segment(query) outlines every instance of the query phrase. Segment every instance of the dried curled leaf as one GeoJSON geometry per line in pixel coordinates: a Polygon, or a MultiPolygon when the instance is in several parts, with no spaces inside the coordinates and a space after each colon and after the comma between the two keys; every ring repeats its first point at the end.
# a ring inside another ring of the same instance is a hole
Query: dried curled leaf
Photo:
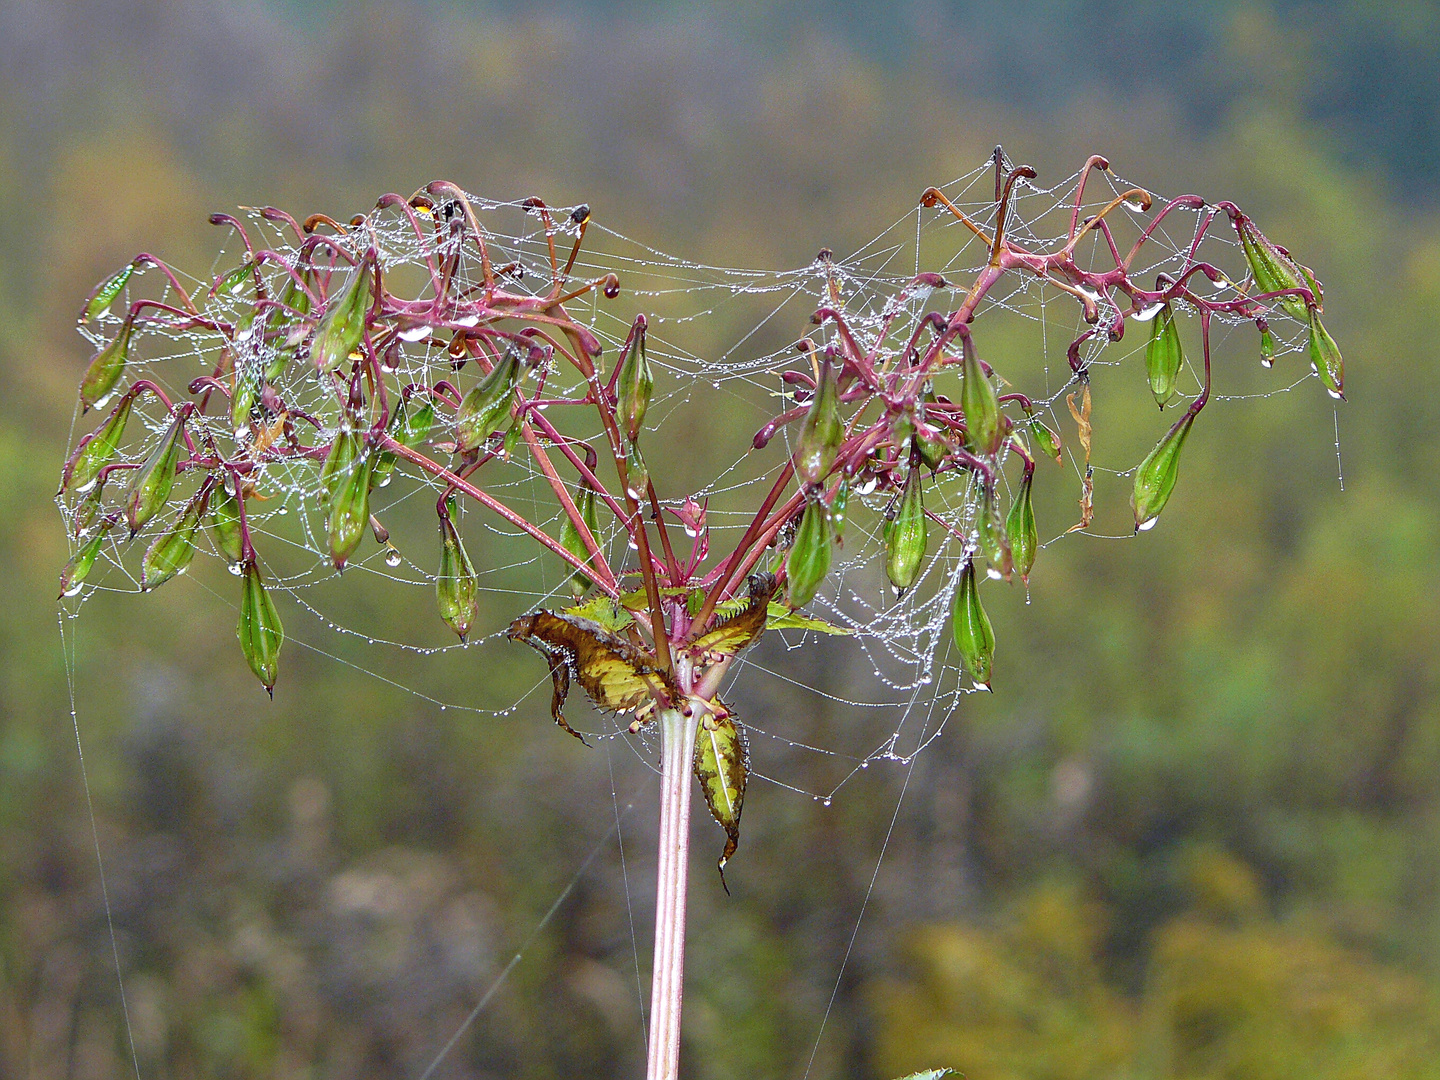
{"type": "Polygon", "coordinates": [[[726,833],[727,840],[717,865],[724,886],[724,868],[738,846],[739,826],[749,766],[748,742],[744,730],[728,707],[716,698],[699,720],[693,763],[693,768],[711,814],[726,833]]]}
{"type": "Polygon", "coordinates": [[[751,644],[766,630],[771,598],[776,590],[776,577],[768,572],[758,572],[748,578],[749,598],[741,602],[729,601],[717,607],[717,614],[721,616],[711,629],[694,641],[689,648],[696,653],[719,653],[734,656],[751,644]],[[728,605],[730,610],[721,612],[728,605]]]}

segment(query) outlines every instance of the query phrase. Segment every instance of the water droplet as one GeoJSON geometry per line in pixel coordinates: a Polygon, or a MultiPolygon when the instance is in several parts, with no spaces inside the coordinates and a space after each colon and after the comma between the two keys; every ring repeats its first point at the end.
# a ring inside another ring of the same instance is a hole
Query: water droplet
{"type": "Polygon", "coordinates": [[[398,549],[393,546],[389,546],[385,555],[385,561],[386,565],[392,568],[398,567],[402,561],[402,556],[398,549]]]}
{"type": "Polygon", "coordinates": [[[229,572],[234,576],[242,576],[244,568],[242,562],[233,562],[228,565],[229,572]]]}
{"type": "Polygon", "coordinates": [[[281,504],[276,510],[277,516],[284,516],[289,513],[288,506],[281,504]]]}
{"type": "Polygon", "coordinates": [[[632,550],[638,551],[638,542],[633,536],[628,539],[628,547],[632,550]]]}
{"type": "Polygon", "coordinates": [[[387,472],[381,479],[376,486],[380,488],[384,488],[388,486],[393,478],[393,473],[387,472]]]}
{"type": "Polygon", "coordinates": [[[63,592],[63,597],[72,597],[81,592],[84,586],[84,582],[75,582],[66,588],[63,592]]]}
{"type": "Polygon", "coordinates": [[[992,566],[987,567],[987,576],[993,580],[999,580],[1003,578],[1003,575],[1000,570],[992,566]]]}
{"type": "Polygon", "coordinates": [[[869,762],[868,760],[860,763],[860,769],[868,769],[869,762]]]}
{"type": "Polygon", "coordinates": [[[1126,209],[1133,213],[1144,213],[1146,208],[1144,204],[1138,199],[1128,198],[1122,201],[1126,209]]]}
{"type": "Polygon", "coordinates": [[[829,797],[825,797],[822,801],[822,805],[825,807],[830,807],[832,804],[832,799],[829,797]]]}
{"type": "Polygon", "coordinates": [[[417,342],[422,340],[429,336],[431,332],[431,327],[427,324],[421,324],[401,329],[398,333],[400,340],[407,342],[417,342]]]}
{"type": "Polygon", "coordinates": [[[1138,524],[1137,529],[1139,531],[1148,531],[1154,527],[1158,522],[1158,515],[1138,524]]]}
{"type": "Polygon", "coordinates": [[[1331,388],[1327,388],[1327,391],[1332,398],[1338,400],[1344,400],[1343,394],[1331,388]]]}
{"type": "Polygon", "coordinates": [[[1163,309],[1164,305],[1157,303],[1149,306],[1140,310],[1132,317],[1133,321],[1142,323],[1153,320],[1163,309]]]}
{"type": "Polygon", "coordinates": [[[1273,367],[1273,358],[1262,356],[1261,361],[1262,366],[1268,369],[1273,367]]]}

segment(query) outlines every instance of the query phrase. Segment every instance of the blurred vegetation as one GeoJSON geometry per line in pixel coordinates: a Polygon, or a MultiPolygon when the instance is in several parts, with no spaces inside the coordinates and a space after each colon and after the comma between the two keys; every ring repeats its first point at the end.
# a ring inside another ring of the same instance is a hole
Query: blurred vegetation
{"type": "MultiPolygon", "coordinates": [[[[131,1070],[52,600],[65,543],[51,502],[85,354],[72,319],[90,285],[141,249],[203,274],[217,249],[204,214],[244,203],[342,215],[441,175],[488,194],[589,202],[605,223],[660,248],[715,263],[780,267],[855,248],[909,209],[923,187],[969,170],[997,142],[1057,180],[1094,151],[1157,191],[1233,198],[1322,274],[1352,400],[1337,412],[1346,490],[1336,482],[1335,413],[1317,387],[1207,409],[1164,524],[1135,544],[1077,537],[1043,551],[1027,606],[1018,586],[991,604],[1001,650],[994,698],[968,703],[912,772],[872,768],[827,809],[768,784],[753,790],[728,899],[702,874],[693,889],[685,1068],[694,1078],[803,1074],[882,847],[885,857],[810,1076],[890,1076],[945,1063],[976,1079],[1091,1077],[1422,1077],[1435,1075],[1440,1038],[1440,371],[1432,357],[1440,295],[1440,229],[1429,204],[1436,139],[1433,5],[1200,4],[1187,15],[1073,4],[1032,23],[993,3],[901,7],[890,22],[743,5],[726,15],[594,5],[536,18],[501,9],[390,4],[293,10],[199,1],[185,18],[159,0],[0,9],[0,484],[0,564],[8,569],[0,645],[0,1075],[119,1076],[131,1070]]],[[[643,1047],[630,910],[648,971],[650,799],[643,762],[559,736],[538,707],[499,721],[457,715],[295,645],[271,707],[236,656],[228,577],[212,566],[156,597],[99,596],[75,625],[77,710],[139,1067],[144,1077],[417,1076],[632,798],[623,868],[612,840],[438,1076],[639,1075],[643,1047]]],[[[527,655],[503,670],[368,651],[286,610],[290,632],[410,687],[487,707],[508,704],[542,675],[527,655]]],[[[792,738],[837,747],[865,740],[850,714],[764,686],[740,686],[741,710],[792,738]]],[[[1128,468],[1157,434],[1124,369],[1097,380],[1097,455],[1128,468]]],[[[348,624],[442,641],[429,599],[377,588],[338,591],[324,606],[348,624]]],[[[1219,392],[1255,395],[1282,383],[1259,371],[1251,338],[1236,334],[1217,363],[1219,392]]],[[[823,760],[757,746],[759,771],[816,790],[823,760]]],[[[1036,485],[1042,521],[1067,521],[1076,493],[1055,479],[1036,485]]],[[[1101,526],[1128,518],[1123,484],[1100,485],[1101,526]]],[[[719,414],[697,417],[717,446],[744,445],[719,414]]],[[[679,494],[703,469],[679,460],[659,479],[679,494]]],[[[696,352],[736,337],[719,324],[696,352]]],[[[497,597],[490,623],[515,614],[497,597]]]]}

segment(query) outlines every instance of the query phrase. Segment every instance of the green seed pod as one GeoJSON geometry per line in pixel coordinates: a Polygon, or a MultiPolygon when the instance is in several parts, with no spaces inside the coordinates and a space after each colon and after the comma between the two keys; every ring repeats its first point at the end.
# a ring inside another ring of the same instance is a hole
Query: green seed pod
{"type": "Polygon", "coordinates": [[[133,395],[127,394],[120,401],[102,426],[85,440],[66,473],[62,483],[62,491],[72,489],[82,493],[88,491],[95,483],[102,469],[113,461],[126,426],[135,400],[133,395]]]}
{"type": "Polygon", "coordinates": [[[1014,498],[1007,518],[1006,527],[1015,568],[1019,570],[1022,580],[1026,585],[1038,550],[1038,536],[1031,496],[1033,476],[1033,464],[1027,463],[1018,492],[1014,498]]]}
{"type": "MultiPolygon", "coordinates": [[[[1250,219],[1244,218],[1238,228],[1244,253],[1258,288],[1263,294],[1297,288],[1308,288],[1295,263],[1257,230],[1250,219]]],[[[1302,321],[1306,316],[1306,304],[1302,297],[1295,295],[1274,298],[1275,302],[1291,317],[1302,321]]]]}
{"type": "Polygon", "coordinates": [[[319,370],[326,373],[335,371],[348,361],[352,352],[359,347],[364,335],[366,317],[372,302],[373,271],[367,260],[362,260],[350,273],[348,280],[338,292],[329,297],[325,310],[319,321],[311,347],[311,356],[319,370]]]}
{"type": "Polygon", "coordinates": [[[80,592],[86,578],[93,568],[109,530],[113,527],[114,521],[108,520],[102,522],[95,535],[79,547],[75,553],[62,570],[60,577],[60,598],[73,596],[80,592]]]}
{"type": "Polygon", "coordinates": [[[649,481],[649,472],[647,464],[637,442],[628,442],[626,449],[626,489],[628,496],[638,502],[643,501],[646,497],[649,481]]]}
{"type": "Polygon", "coordinates": [[[103,481],[97,481],[76,505],[72,517],[72,526],[74,535],[78,537],[87,530],[101,507],[103,500],[103,481]]]}
{"type": "Polygon", "coordinates": [[[437,598],[440,615],[463,642],[478,615],[478,579],[447,508],[440,518],[442,550],[439,570],[436,579],[437,598]]]}
{"type": "MultiPolygon", "coordinates": [[[[274,347],[275,351],[265,373],[265,380],[270,383],[277,381],[296,352],[305,335],[305,325],[300,316],[308,315],[311,309],[310,295],[294,278],[287,275],[287,284],[280,297],[280,302],[285,308],[272,309],[271,328],[275,332],[288,331],[283,337],[277,337],[274,347]],[[291,310],[299,314],[292,314],[291,310]]],[[[307,272],[301,270],[302,276],[307,272]]]]}
{"type": "Polygon", "coordinates": [[[168,428],[136,474],[126,500],[126,516],[132,536],[157,514],[166,503],[175,479],[181,451],[184,445],[182,437],[188,412],[183,412],[173,418],[168,428]]]}
{"type": "Polygon", "coordinates": [[[80,385],[79,392],[83,411],[101,405],[108,399],[123,373],[127,361],[133,327],[128,318],[122,325],[115,338],[94,355],[80,385]]]}
{"type": "MultiPolygon", "coordinates": [[[[591,555],[585,544],[581,531],[567,514],[563,516],[559,540],[564,549],[583,562],[590,562],[591,555]]],[[[576,506],[587,529],[598,541],[599,529],[595,490],[587,483],[583,482],[575,500],[576,506]]],[[[573,570],[569,578],[569,587],[577,598],[584,596],[592,584],[591,578],[578,570],[573,570]]]]}
{"type": "Polygon", "coordinates": [[[643,322],[637,325],[629,347],[622,358],[617,383],[617,412],[621,430],[632,443],[638,439],[653,393],[654,379],[646,356],[645,326],[643,322]]]}
{"type": "Polygon", "coordinates": [[[831,501],[830,510],[831,523],[834,530],[837,544],[843,545],[843,538],[847,517],[848,499],[850,491],[850,485],[848,476],[842,476],[841,480],[831,501]]]}
{"type": "Polygon", "coordinates": [[[1272,332],[1267,325],[1260,330],[1260,358],[1262,366],[1266,368],[1273,367],[1275,360],[1275,340],[1272,332]]]}
{"type": "Polygon", "coordinates": [[[329,505],[339,485],[351,472],[354,464],[360,456],[363,449],[362,436],[353,428],[348,418],[342,421],[319,472],[322,505],[329,505]]]}
{"type": "Polygon", "coordinates": [[[1343,400],[1343,359],[1334,340],[1324,328],[1315,309],[1309,311],[1309,350],[1311,361],[1331,396],[1343,400]]]}
{"type": "Polygon", "coordinates": [[[216,487],[210,499],[210,511],[216,547],[222,556],[233,566],[239,565],[243,557],[243,541],[240,523],[240,508],[236,497],[223,479],[216,487]]]}
{"type": "Polygon", "coordinates": [[[803,421],[794,458],[796,475],[803,485],[812,485],[821,482],[828,473],[844,436],[844,425],[841,415],[835,366],[827,354],[821,364],[819,381],[809,409],[803,421]]]}
{"type": "Polygon", "coordinates": [[[132,262],[110,276],[99,284],[89,298],[78,320],[83,325],[92,322],[107,310],[126,284],[136,269],[136,264],[132,262]]]}
{"type": "Polygon", "coordinates": [[[464,397],[459,408],[456,421],[457,452],[469,452],[483,445],[491,433],[509,419],[513,392],[519,381],[521,371],[519,351],[511,344],[488,375],[464,397]]]}
{"type": "Polygon", "coordinates": [[[242,593],[237,631],[243,653],[252,671],[261,682],[272,698],[277,674],[278,657],[284,638],[283,627],[272,601],[263,584],[260,569],[252,557],[244,563],[242,593]]]}
{"type": "Polygon", "coordinates": [[[1300,273],[1305,284],[1315,298],[1314,306],[1317,311],[1323,313],[1323,287],[1311,269],[1292,260],[1296,268],[1300,273]]]}
{"type": "Polygon", "coordinates": [[[346,561],[362,540],[370,519],[369,496],[373,456],[362,447],[341,473],[335,477],[334,489],[328,501],[327,534],[331,556],[336,569],[343,569],[346,561]]]}
{"type": "Polygon", "coordinates": [[[1048,457],[1053,457],[1058,464],[1062,462],[1060,437],[1037,418],[1031,418],[1028,425],[1029,431],[1040,451],[1048,457]]]}
{"type": "Polygon", "coordinates": [[[1003,434],[998,400],[995,390],[984,374],[969,336],[964,339],[962,371],[961,406],[965,419],[969,449],[980,455],[991,455],[999,448],[1003,434]]]}
{"type": "Polygon", "coordinates": [[[976,522],[979,544],[988,562],[987,573],[992,578],[1009,580],[1013,572],[1013,558],[1011,544],[1005,525],[1001,522],[997,503],[992,490],[984,488],[977,512],[976,522]]]}
{"type": "Polygon", "coordinates": [[[1183,351],[1179,333],[1170,303],[1165,303],[1151,322],[1151,333],[1146,350],[1146,364],[1150,387],[1157,403],[1162,409],[1174,394],[1176,380],[1183,363],[1183,351]]]}
{"type": "Polygon", "coordinates": [[[1178,478],[1180,452],[1193,423],[1195,413],[1188,411],[1169,430],[1136,470],[1132,498],[1137,532],[1152,528],[1169,499],[1178,478]]]}
{"type": "Polygon", "coordinates": [[[249,373],[245,370],[246,365],[237,364],[234,375],[235,379],[235,387],[231,403],[232,411],[232,426],[238,440],[249,429],[251,415],[261,391],[261,382],[257,374],[249,373]]]}
{"type": "Polygon", "coordinates": [[[403,410],[403,420],[399,431],[395,437],[406,446],[413,449],[419,446],[428,438],[435,421],[435,409],[432,397],[426,392],[419,405],[412,412],[408,407],[403,410]]]}
{"type": "Polygon", "coordinates": [[[170,527],[151,542],[142,562],[141,589],[147,591],[154,589],[187,569],[195,553],[195,537],[206,509],[210,489],[202,487],[201,491],[183,506],[170,527]]]}
{"type": "Polygon", "coordinates": [[[812,599],[827,576],[830,568],[834,538],[834,533],[828,510],[818,496],[808,499],[785,562],[789,604],[793,608],[802,607],[812,599]]]}
{"type": "Polygon", "coordinates": [[[247,256],[246,260],[240,265],[230,271],[216,283],[212,293],[223,293],[233,296],[238,296],[243,289],[247,280],[251,280],[254,275],[253,264],[247,256]]]}
{"type": "Polygon", "coordinates": [[[952,612],[952,634],[965,670],[969,672],[976,687],[990,689],[995,643],[993,629],[978,596],[978,583],[973,561],[967,558],[955,590],[952,612]]]}
{"type": "Polygon", "coordinates": [[[919,576],[924,563],[927,543],[927,524],[923,504],[921,470],[913,465],[908,472],[893,518],[886,522],[884,533],[887,551],[886,571],[892,584],[901,595],[912,586],[919,576]]]}

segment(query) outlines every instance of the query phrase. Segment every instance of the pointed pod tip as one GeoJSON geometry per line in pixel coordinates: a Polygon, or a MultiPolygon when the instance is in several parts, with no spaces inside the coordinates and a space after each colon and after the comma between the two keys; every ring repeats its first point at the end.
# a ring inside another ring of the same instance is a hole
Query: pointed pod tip
{"type": "Polygon", "coordinates": [[[274,689],[273,684],[265,685],[265,689],[270,700],[273,701],[274,695],[274,689]]]}

